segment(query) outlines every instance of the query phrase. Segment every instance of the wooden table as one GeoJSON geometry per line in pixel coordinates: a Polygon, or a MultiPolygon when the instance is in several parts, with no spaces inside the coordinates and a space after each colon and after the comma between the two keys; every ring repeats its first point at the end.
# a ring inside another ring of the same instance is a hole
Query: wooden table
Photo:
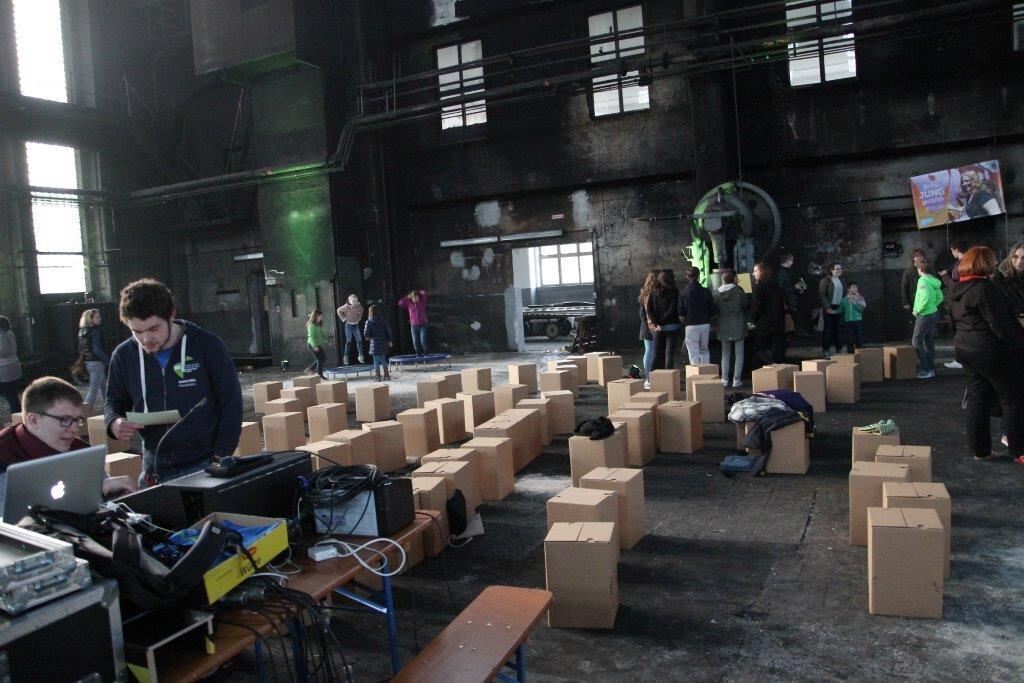
{"type": "MultiPolygon", "coordinates": [[[[222,623],[216,624],[214,636],[215,653],[211,655],[204,655],[191,651],[175,652],[170,644],[161,659],[170,663],[159,671],[160,681],[194,681],[211,674],[257,642],[257,637],[249,628],[264,637],[271,635],[276,628],[267,618],[242,608],[221,613],[217,618],[245,626],[249,629],[222,623]]],[[[321,601],[340,587],[350,582],[364,569],[354,558],[335,558],[317,563],[310,559],[303,553],[292,561],[303,571],[289,577],[287,587],[308,594],[317,601],[321,601]]],[[[433,519],[418,514],[413,523],[388,538],[402,545],[426,532],[433,519]]],[[[390,612],[388,616],[393,665],[397,669],[394,635],[394,616],[393,605],[389,604],[390,612]]],[[[377,545],[377,549],[392,558],[397,550],[390,546],[386,549],[377,545]]],[[[388,603],[390,603],[390,577],[383,580],[388,603]]],[[[356,544],[367,542],[367,538],[347,538],[356,544]]]]}

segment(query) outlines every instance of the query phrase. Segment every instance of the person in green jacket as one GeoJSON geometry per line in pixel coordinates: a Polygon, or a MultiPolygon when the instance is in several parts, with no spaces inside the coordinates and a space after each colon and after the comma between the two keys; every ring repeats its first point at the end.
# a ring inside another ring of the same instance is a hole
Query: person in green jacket
{"type": "Polygon", "coordinates": [[[915,321],[912,343],[917,353],[918,361],[917,379],[932,378],[936,376],[934,369],[935,350],[934,337],[938,319],[938,308],[943,300],[941,281],[932,274],[931,263],[922,259],[918,264],[919,277],[912,311],[915,321]]]}
{"type": "Polygon", "coordinates": [[[842,318],[842,327],[848,353],[854,353],[855,349],[863,347],[863,312],[866,307],[866,301],[859,291],[859,286],[854,281],[847,285],[846,292],[840,303],[840,310],[842,318]]]}
{"type": "Polygon", "coordinates": [[[315,308],[309,315],[306,326],[307,330],[307,344],[314,358],[314,362],[309,365],[304,371],[308,373],[314,370],[321,379],[325,379],[323,372],[326,358],[325,347],[327,339],[326,334],[323,328],[323,313],[315,308]]]}

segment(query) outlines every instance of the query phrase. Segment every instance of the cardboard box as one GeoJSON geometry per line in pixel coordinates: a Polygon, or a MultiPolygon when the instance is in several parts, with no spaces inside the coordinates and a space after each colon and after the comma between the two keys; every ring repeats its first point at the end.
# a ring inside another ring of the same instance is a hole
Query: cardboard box
{"type": "Polygon", "coordinates": [[[316,375],[302,375],[294,378],[292,382],[293,387],[306,387],[313,388],[322,380],[316,375]]]}
{"type": "Polygon", "coordinates": [[[613,380],[606,384],[608,408],[606,412],[611,413],[617,411],[622,405],[628,401],[631,396],[643,390],[643,380],[626,378],[613,380]]]}
{"type": "Polygon", "coordinates": [[[855,362],[861,366],[861,381],[864,383],[873,383],[882,382],[884,378],[884,356],[883,349],[879,348],[862,348],[855,351],[855,362]]]}
{"type": "Polygon", "coordinates": [[[477,426],[495,417],[495,406],[493,393],[489,391],[474,390],[474,391],[461,392],[457,393],[457,399],[463,401],[465,430],[471,434],[477,426]]]}
{"type": "Polygon", "coordinates": [[[684,366],[684,376],[689,377],[698,376],[712,378],[720,376],[720,369],[718,364],[689,364],[684,366]]]}
{"type": "Polygon", "coordinates": [[[831,359],[835,364],[842,365],[851,366],[857,363],[856,355],[852,353],[837,353],[832,355],[831,359]]]}
{"type": "Polygon", "coordinates": [[[267,451],[293,450],[306,442],[304,415],[300,412],[283,412],[263,415],[263,431],[267,451]]]}
{"type": "Polygon", "coordinates": [[[911,346],[905,345],[883,347],[884,363],[884,379],[890,379],[903,380],[916,378],[916,372],[917,358],[915,349],[911,346]]]}
{"type": "Polygon", "coordinates": [[[571,355],[562,360],[563,363],[571,363],[576,367],[579,385],[585,385],[588,381],[588,369],[589,361],[586,355],[571,355]]]}
{"type": "Polygon", "coordinates": [[[565,434],[571,434],[575,429],[575,400],[571,391],[563,390],[556,391],[542,391],[541,397],[551,400],[548,412],[549,423],[552,433],[556,435],[565,434]]]}
{"type": "Polygon", "coordinates": [[[328,435],[348,428],[347,405],[338,403],[322,403],[310,407],[307,411],[307,420],[309,428],[310,441],[321,441],[328,435]]]}
{"type": "Polygon", "coordinates": [[[745,448],[744,444],[744,440],[748,430],[748,425],[751,423],[744,423],[734,423],[735,431],[735,446],[738,450],[742,450],[745,448]]]}
{"type": "Polygon", "coordinates": [[[496,385],[493,389],[496,416],[508,410],[515,408],[519,401],[528,398],[529,394],[527,386],[523,384],[496,385]]]}
{"type": "Polygon", "coordinates": [[[620,548],[619,515],[618,494],[615,490],[568,487],[548,500],[546,506],[548,531],[556,523],[591,522],[607,522],[614,524],[613,541],[620,548]]]}
{"type": "Polygon", "coordinates": [[[579,394],[579,387],[586,383],[585,378],[585,370],[581,371],[574,362],[562,361],[557,363],[551,371],[560,372],[567,372],[569,384],[568,389],[573,392],[574,396],[578,398],[579,394]]]}
{"type": "Polygon", "coordinates": [[[944,582],[943,572],[944,534],[939,517],[933,509],[870,507],[867,512],[868,536],[869,610],[870,614],[941,619],[942,615],[944,582]]]}
{"type": "Polygon", "coordinates": [[[636,545],[646,533],[645,502],[644,482],[642,470],[623,468],[596,468],[581,478],[580,486],[589,489],[604,489],[614,491],[618,494],[618,530],[621,549],[629,549],[636,545]]]}
{"type": "Polygon", "coordinates": [[[466,435],[465,416],[465,406],[462,400],[451,398],[441,398],[425,402],[423,408],[433,408],[437,413],[439,438],[442,444],[449,444],[464,440],[466,435]]]}
{"type": "Polygon", "coordinates": [[[817,371],[800,371],[793,374],[794,391],[801,394],[806,401],[811,405],[816,416],[827,411],[825,373],[817,371]]]}
{"type": "Polygon", "coordinates": [[[819,359],[813,360],[804,360],[801,364],[801,371],[808,372],[820,372],[824,374],[827,366],[832,364],[833,360],[819,359]]]}
{"type": "Polygon", "coordinates": [[[634,467],[640,467],[649,462],[656,456],[657,448],[654,421],[654,412],[648,411],[619,410],[607,416],[612,421],[621,420],[626,424],[627,452],[627,465],[634,467]]]}
{"type": "Polygon", "coordinates": [[[440,448],[440,440],[437,411],[432,408],[417,408],[401,412],[396,417],[403,427],[405,454],[407,458],[417,459],[431,452],[440,448]]]}
{"type": "Polygon", "coordinates": [[[429,556],[436,556],[445,549],[450,532],[446,505],[448,494],[446,481],[444,477],[432,477],[423,476],[412,478],[412,483],[414,499],[414,506],[416,510],[430,511],[433,522],[423,536],[425,554],[429,556]]]}
{"type": "Polygon", "coordinates": [[[405,445],[404,429],[403,424],[396,420],[385,420],[376,422],[364,423],[361,430],[372,434],[375,461],[378,468],[385,472],[393,472],[403,469],[407,464],[405,445]]]}
{"type": "Polygon", "coordinates": [[[552,401],[546,398],[530,398],[519,401],[516,407],[522,409],[533,409],[538,411],[539,415],[541,443],[541,447],[549,445],[552,441],[554,436],[548,414],[552,401]]]}
{"type": "Polygon", "coordinates": [[[348,404],[348,398],[347,381],[343,380],[325,380],[317,384],[314,388],[316,395],[317,404],[335,403],[348,404]]]}
{"type": "Polygon", "coordinates": [[[343,455],[345,465],[377,464],[375,436],[372,432],[360,429],[348,429],[328,435],[325,440],[341,443],[344,448],[343,455]]]}
{"type": "Polygon", "coordinates": [[[259,453],[263,451],[263,445],[259,422],[242,422],[238,445],[232,455],[250,455],[259,453]]]}
{"type": "Polygon", "coordinates": [[[665,401],[658,398],[667,396],[660,392],[656,397],[642,395],[650,392],[639,392],[630,397],[630,400],[622,405],[617,412],[626,411],[643,411],[652,413],[654,425],[656,448],[660,448],[661,433],[660,430],[660,413],[659,408],[665,401]]]}
{"type": "Polygon", "coordinates": [[[513,408],[503,413],[511,420],[524,423],[526,428],[522,431],[525,457],[524,466],[541,454],[543,448],[541,435],[542,423],[540,410],[531,408],[513,408]]]}
{"type": "Polygon", "coordinates": [[[675,401],[681,399],[680,378],[680,373],[678,369],[663,369],[659,370],[652,370],[650,374],[650,387],[653,392],[665,393],[668,400],[675,401]]]}
{"type": "Polygon", "coordinates": [[[419,381],[416,384],[417,407],[421,408],[425,407],[426,402],[444,398],[447,388],[447,382],[445,379],[433,378],[419,381]]]}
{"type": "Polygon", "coordinates": [[[320,440],[297,446],[296,450],[312,453],[312,464],[314,471],[338,465],[345,466],[349,464],[347,456],[349,450],[339,442],[326,440],[320,440]]]}
{"type": "Polygon", "coordinates": [[[361,422],[377,422],[391,419],[389,385],[382,383],[375,383],[357,387],[355,391],[356,419],[361,422]]]}
{"type": "MultiPolygon", "coordinates": [[[[809,468],[810,458],[810,444],[807,438],[804,422],[802,420],[771,431],[772,450],[765,471],[770,474],[805,474],[809,468]]],[[[745,432],[749,433],[755,422],[743,423],[745,432]]],[[[759,452],[755,449],[747,450],[752,453],[759,452]]]]}
{"type": "Polygon", "coordinates": [[[423,536],[419,535],[415,535],[411,538],[401,544],[406,555],[406,564],[401,574],[406,574],[413,568],[423,561],[425,553],[423,536]]]}
{"type": "Polygon", "coordinates": [[[581,436],[572,436],[569,440],[569,456],[572,486],[579,486],[580,477],[597,467],[624,467],[627,461],[626,434],[618,430],[606,439],[594,440],[581,436]]]}
{"type": "Polygon", "coordinates": [[[883,462],[908,465],[910,472],[910,481],[928,483],[932,481],[932,458],[930,446],[914,446],[885,444],[878,447],[874,458],[876,462],[883,462]]]}
{"type": "Polygon", "coordinates": [[[444,380],[446,384],[445,392],[442,398],[455,398],[458,393],[463,391],[461,372],[446,372],[444,373],[435,373],[429,376],[432,378],[444,380]]]}
{"type": "Polygon", "coordinates": [[[433,451],[423,456],[421,460],[421,466],[429,463],[446,462],[463,462],[469,465],[474,480],[477,484],[478,490],[480,490],[482,499],[482,488],[481,484],[482,478],[478,452],[473,448],[453,448],[449,449],[441,449],[433,451]]]}
{"type": "Polygon", "coordinates": [[[474,437],[507,438],[511,440],[513,445],[513,467],[516,473],[532,461],[536,454],[533,450],[530,429],[530,420],[521,416],[507,416],[499,416],[480,425],[474,430],[474,437]]]}
{"type": "Polygon", "coordinates": [[[851,464],[859,462],[874,462],[879,447],[885,445],[900,445],[900,434],[898,428],[892,433],[887,435],[871,434],[859,431],[858,427],[853,427],[851,433],[851,464]]]}
{"type": "Polygon", "coordinates": [[[240,552],[230,554],[228,558],[217,563],[203,574],[202,582],[207,601],[211,605],[253,574],[253,562],[258,567],[264,566],[288,547],[287,523],[282,519],[230,513],[214,512],[189,527],[199,532],[208,521],[218,523],[228,521],[244,527],[268,527],[263,533],[253,538],[246,548],[248,552],[244,555],[240,552]]]}
{"type": "Polygon", "coordinates": [[[860,364],[846,365],[840,365],[835,363],[826,367],[826,393],[827,401],[831,403],[852,404],[860,401],[860,364]]]}
{"type": "Polygon", "coordinates": [[[800,369],[797,365],[785,364],[774,364],[765,366],[752,372],[752,392],[756,393],[779,389],[793,390],[793,374],[800,369]]]}
{"type": "Polygon", "coordinates": [[[715,423],[724,422],[726,418],[725,407],[725,388],[722,384],[720,379],[695,379],[692,384],[692,396],[688,400],[700,402],[702,406],[702,422],[707,423],[715,423]]]}
{"type": "MultiPolygon", "coordinates": [[[[602,386],[607,386],[608,382],[623,378],[623,361],[621,356],[612,355],[598,357],[598,373],[597,382],[602,386]]],[[[588,381],[592,381],[589,376],[589,367],[588,370],[588,381]]]]}
{"type": "Polygon", "coordinates": [[[477,452],[480,475],[481,496],[484,501],[493,501],[502,500],[514,491],[514,452],[512,440],[507,438],[477,437],[463,444],[464,448],[472,448],[477,452]]]}
{"type": "Polygon", "coordinates": [[[470,391],[490,391],[492,388],[492,380],[490,368],[469,368],[461,370],[461,386],[463,392],[470,391]]]}
{"type": "Polygon", "coordinates": [[[882,484],[888,482],[909,483],[909,468],[905,465],[861,461],[854,463],[849,476],[849,519],[850,545],[867,545],[867,508],[882,506],[882,484]]]}
{"type": "Polygon", "coordinates": [[[556,391],[569,391],[575,395],[573,391],[573,385],[572,370],[551,370],[539,373],[539,385],[541,393],[556,391]]]}
{"type": "Polygon", "coordinates": [[[703,447],[703,429],[702,404],[698,402],[686,401],[673,401],[659,406],[658,412],[661,427],[659,449],[666,453],[693,453],[703,447]]]}
{"type": "Polygon", "coordinates": [[[465,498],[467,507],[467,514],[470,518],[475,515],[480,502],[479,484],[470,465],[464,462],[432,462],[421,466],[412,472],[413,478],[422,477],[442,477],[446,480],[447,495],[451,496],[455,489],[459,489],[465,498]]]}
{"type": "Polygon", "coordinates": [[[525,385],[529,394],[535,394],[538,390],[538,365],[532,363],[513,363],[508,365],[509,379],[509,384],[518,384],[525,385]]]}
{"type": "Polygon", "coordinates": [[[311,387],[300,386],[281,390],[281,399],[295,399],[301,402],[302,407],[301,411],[304,415],[308,408],[316,404],[316,396],[315,389],[311,387]]]}
{"type": "MultiPolygon", "coordinates": [[[[596,382],[604,384],[601,380],[601,358],[614,355],[610,352],[602,351],[592,352],[583,354],[586,360],[586,376],[588,382],[596,382]]],[[[616,379],[614,376],[609,379],[616,379]]]]}
{"type": "Polygon", "coordinates": [[[933,509],[937,514],[944,530],[944,577],[948,578],[950,571],[951,541],[951,500],[946,486],[941,483],[891,483],[883,483],[883,507],[888,509],[895,508],[918,508],[933,509]]]}
{"type": "Polygon", "coordinates": [[[132,484],[136,486],[142,471],[142,458],[140,455],[124,452],[118,453],[107,453],[105,463],[105,470],[108,476],[113,477],[123,476],[128,477],[132,484]]]}
{"type": "Polygon", "coordinates": [[[264,415],[274,414],[288,412],[298,412],[304,416],[305,409],[301,400],[294,398],[279,398],[272,400],[266,401],[264,405],[264,415]]]}
{"type": "Polygon", "coordinates": [[[266,402],[280,398],[283,387],[283,383],[279,381],[268,381],[253,383],[254,408],[254,412],[261,414],[266,413],[266,402]]]}
{"type": "Polygon", "coordinates": [[[584,523],[555,523],[549,531],[544,542],[546,587],[554,596],[548,615],[548,624],[552,627],[613,629],[618,607],[618,570],[619,548],[613,541],[614,525],[606,522],[588,522],[584,523]]]}
{"type": "Polygon", "coordinates": [[[101,445],[106,444],[108,453],[114,453],[126,451],[131,447],[131,441],[120,441],[109,437],[107,431],[104,415],[100,415],[86,418],[86,423],[90,445],[101,445]]]}

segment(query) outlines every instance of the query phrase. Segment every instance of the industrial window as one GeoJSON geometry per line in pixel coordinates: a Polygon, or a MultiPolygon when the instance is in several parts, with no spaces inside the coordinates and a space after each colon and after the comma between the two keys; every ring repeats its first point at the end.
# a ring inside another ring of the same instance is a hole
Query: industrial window
{"type": "Polygon", "coordinates": [[[857,76],[854,37],[852,29],[852,0],[842,0],[835,2],[824,2],[804,0],[787,1],[786,17],[788,29],[829,28],[837,27],[848,28],[848,32],[833,37],[792,42],[788,46],[790,84],[794,86],[810,85],[857,76]]]}
{"type": "MultiPolygon", "coordinates": [[[[31,211],[36,250],[40,294],[83,292],[87,290],[86,283],[81,211],[75,195],[52,191],[32,191],[31,211]]],[[[29,184],[34,188],[79,188],[79,154],[74,148],[33,142],[25,142],[29,184]]]]}
{"type": "Polygon", "coordinates": [[[20,93],[25,96],[66,103],[68,99],[68,94],[61,23],[60,0],[13,0],[13,15],[20,93]]]}
{"type": "Polygon", "coordinates": [[[546,246],[534,248],[539,269],[541,286],[550,286],[576,284],[586,284],[594,282],[592,243],[586,242],[546,246]]]}
{"type": "Polygon", "coordinates": [[[1024,51],[1024,3],[1015,3],[1013,6],[1013,49],[1016,51],[1024,51]]]}
{"type": "MultiPolygon", "coordinates": [[[[589,34],[591,39],[609,36],[609,41],[591,41],[590,54],[591,64],[596,65],[630,56],[643,54],[645,50],[644,38],[638,30],[643,28],[642,9],[640,5],[628,7],[595,15],[589,17],[589,34]],[[627,37],[619,38],[621,33],[627,33],[627,37]]],[[[623,71],[619,69],[617,73],[592,78],[594,116],[604,116],[650,108],[648,87],[636,85],[639,74],[638,70],[623,71]]]]}
{"type": "MultiPolygon", "coordinates": [[[[438,75],[441,101],[484,92],[483,68],[479,66],[457,70],[438,75]]],[[[487,119],[485,98],[442,107],[441,125],[442,130],[456,127],[469,126],[486,123],[487,119]]],[[[482,57],[482,44],[480,40],[437,48],[437,69],[446,69],[479,61],[482,57]]]]}

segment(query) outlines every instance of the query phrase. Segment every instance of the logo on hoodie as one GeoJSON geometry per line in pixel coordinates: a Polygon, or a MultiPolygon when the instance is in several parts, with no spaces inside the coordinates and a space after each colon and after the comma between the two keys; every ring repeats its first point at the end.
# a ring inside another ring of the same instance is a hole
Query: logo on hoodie
{"type": "Polygon", "coordinates": [[[184,379],[185,374],[194,372],[199,369],[199,364],[195,362],[192,357],[186,355],[184,368],[181,363],[182,362],[175,363],[172,369],[179,379],[184,379]]]}

